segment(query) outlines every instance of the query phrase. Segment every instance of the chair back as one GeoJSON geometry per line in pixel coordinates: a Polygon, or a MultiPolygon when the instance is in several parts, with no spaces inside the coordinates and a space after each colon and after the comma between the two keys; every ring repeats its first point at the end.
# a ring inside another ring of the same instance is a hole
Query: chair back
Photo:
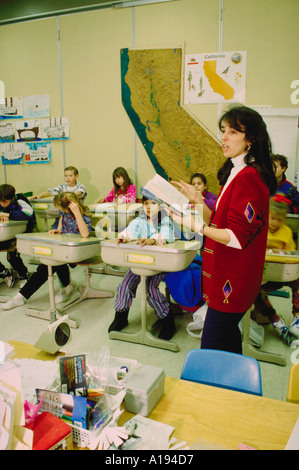
{"type": "Polygon", "coordinates": [[[181,379],[192,381],[199,383],[251,394],[262,396],[262,389],[260,365],[256,359],[246,356],[225,351],[202,349],[194,349],[189,351],[185,359],[181,375],[181,379]]]}
{"type": "Polygon", "coordinates": [[[299,404],[299,363],[295,363],[297,364],[293,364],[290,370],[288,385],[287,397],[287,401],[290,402],[299,404]]]}

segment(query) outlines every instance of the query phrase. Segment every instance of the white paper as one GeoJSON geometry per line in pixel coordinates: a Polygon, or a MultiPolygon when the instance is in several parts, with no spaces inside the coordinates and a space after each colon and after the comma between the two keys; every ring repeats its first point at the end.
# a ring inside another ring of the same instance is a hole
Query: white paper
{"type": "Polygon", "coordinates": [[[298,419],[293,430],[288,442],[285,448],[285,450],[299,450],[299,417],[298,419]]]}

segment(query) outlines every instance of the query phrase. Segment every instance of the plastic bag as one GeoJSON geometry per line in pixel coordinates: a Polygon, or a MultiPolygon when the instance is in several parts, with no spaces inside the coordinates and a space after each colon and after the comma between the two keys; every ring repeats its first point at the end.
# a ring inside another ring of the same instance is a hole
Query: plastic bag
{"type": "Polygon", "coordinates": [[[197,311],[193,313],[193,321],[188,324],[186,328],[189,335],[197,338],[201,338],[205,319],[207,310],[207,305],[205,302],[197,311]]]}
{"type": "MultiPolygon", "coordinates": [[[[256,347],[260,347],[263,345],[264,341],[264,330],[263,326],[250,319],[250,329],[249,340],[252,345],[256,347]]],[[[239,328],[242,335],[243,337],[244,325],[244,316],[241,321],[239,323],[239,328]]]]}

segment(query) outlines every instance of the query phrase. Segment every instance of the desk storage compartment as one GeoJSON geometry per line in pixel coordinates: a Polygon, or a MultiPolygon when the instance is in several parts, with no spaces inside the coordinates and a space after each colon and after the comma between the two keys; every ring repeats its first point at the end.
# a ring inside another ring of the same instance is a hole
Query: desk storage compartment
{"type": "Polygon", "coordinates": [[[141,365],[133,375],[127,382],[125,387],[126,391],[125,400],[125,406],[127,411],[145,416],[149,414],[155,406],[163,394],[164,390],[165,374],[163,369],[147,365],[141,365]]]}

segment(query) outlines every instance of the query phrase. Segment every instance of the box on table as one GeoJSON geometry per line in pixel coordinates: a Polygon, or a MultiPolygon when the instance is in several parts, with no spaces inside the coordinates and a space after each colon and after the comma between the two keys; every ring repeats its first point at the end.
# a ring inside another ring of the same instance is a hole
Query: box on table
{"type": "Polygon", "coordinates": [[[164,392],[165,374],[162,368],[146,365],[141,365],[127,382],[125,387],[126,393],[124,403],[125,401],[125,407],[128,412],[139,414],[143,416],[147,416],[155,406],[163,394],[164,392]]]}
{"type": "Polygon", "coordinates": [[[61,450],[59,449],[69,450],[73,450],[72,428],[56,416],[49,412],[44,412],[36,417],[34,421],[24,427],[33,431],[33,446],[32,450],[61,450]]]}

